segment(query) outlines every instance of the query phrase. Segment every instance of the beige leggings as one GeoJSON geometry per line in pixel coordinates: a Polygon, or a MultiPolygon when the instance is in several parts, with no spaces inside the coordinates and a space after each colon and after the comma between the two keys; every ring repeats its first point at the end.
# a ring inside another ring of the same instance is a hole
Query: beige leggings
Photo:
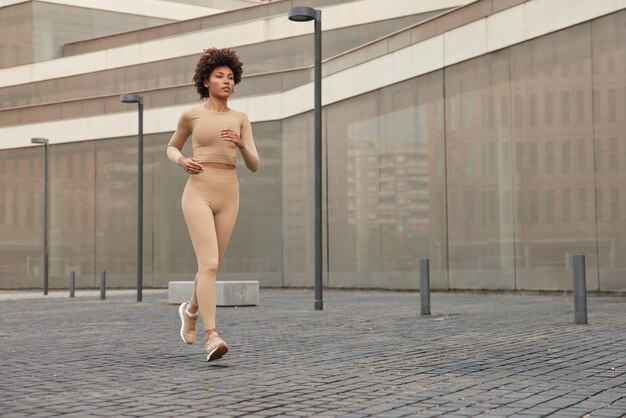
{"type": "Polygon", "coordinates": [[[190,176],[186,184],[182,197],[182,209],[195,252],[197,258],[198,270],[195,278],[191,304],[198,307],[201,315],[205,330],[215,329],[216,305],[216,278],[219,264],[227,247],[236,221],[239,204],[239,186],[235,169],[222,169],[204,165],[204,172],[190,176]]]}

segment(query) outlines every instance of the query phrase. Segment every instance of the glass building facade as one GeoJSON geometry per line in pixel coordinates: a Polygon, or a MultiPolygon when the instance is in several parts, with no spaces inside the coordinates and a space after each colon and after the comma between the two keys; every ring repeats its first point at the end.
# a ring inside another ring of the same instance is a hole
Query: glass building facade
{"type": "MultiPolygon", "coordinates": [[[[571,288],[571,254],[587,255],[587,289],[594,291],[626,291],[626,64],[626,11],[620,11],[323,107],[324,233],[324,285],[332,287],[415,289],[419,287],[419,258],[429,258],[433,289],[566,290],[571,288]]],[[[133,287],[135,270],[136,192],[136,137],[125,137],[50,146],[50,259],[51,287],[66,287],[68,271],[77,270],[80,286],[95,286],[99,270],[106,270],[111,286],[133,287]]],[[[240,167],[241,207],[237,225],[219,274],[221,280],[259,280],[262,286],[309,287],[313,285],[313,116],[311,111],[280,120],[252,124],[262,164],[257,174],[240,167]]],[[[40,287],[43,213],[43,148],[0,149],[0,288],[40,287]]],[[[171,280],[192,280],[197,266],[179,203],[187,175],[166,159],[165,149],[172,131],[146,136],[144,200],[144,285],[163,288],[171,280]]]]}
{"type": "Polygon", "coordinates": [[[4,7],[0,15],[0,68],[8,67],[61,57],[64,44],[82,39],[94,37],[140,28],[154,26],[165,23],[172,20],[151,17],[117,13],[101,10],[35,1],[31,2],[18,3],[9,7],[4,7]]]}

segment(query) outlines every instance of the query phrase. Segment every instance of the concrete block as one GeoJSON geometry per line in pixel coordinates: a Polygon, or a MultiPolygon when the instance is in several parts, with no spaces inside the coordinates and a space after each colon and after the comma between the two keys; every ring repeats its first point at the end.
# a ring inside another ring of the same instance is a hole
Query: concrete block
{"type": "MultiPolygon", "coordinates": [[[[216,281],[216,300],[217,306],[255,306],[259,304],[259,281],[216,281]]],[[[193,281],[170,281],[168,284],[168,299],[170,304],[179,304],[190,299],[193,287],[193,281]]]]}

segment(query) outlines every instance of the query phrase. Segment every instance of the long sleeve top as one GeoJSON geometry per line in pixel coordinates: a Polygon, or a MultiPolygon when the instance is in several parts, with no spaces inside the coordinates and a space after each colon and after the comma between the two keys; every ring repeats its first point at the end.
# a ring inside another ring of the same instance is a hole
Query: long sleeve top
{"type": "Polygon", "coordinates": [[[198,105],[185,110],[179,118],[176,130],[170,140],[167,149],[167,157],[176,164],[182,155],[181,151],[187,139],[191,135],[193,156],[201,162],[212,162],[229,164],[236,167],[237,153],[238,147],[233,143],[218,136],[221,129],[230,129],[237,133],[246,145],[240,151],[246,166],[249,170],[256,172],[259,166],[259,158],[252,134],[252,129],[249,119],[245,113],[231,109],[227,112],[215,112],[208,109],[203,105],[198,105]]]}

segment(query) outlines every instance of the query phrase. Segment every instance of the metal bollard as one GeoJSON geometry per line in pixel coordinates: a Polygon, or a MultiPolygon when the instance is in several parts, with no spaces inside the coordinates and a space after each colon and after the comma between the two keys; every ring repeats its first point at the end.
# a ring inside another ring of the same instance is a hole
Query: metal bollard
{"type": "Polygon", "coordinates": [[[587,324],[587,309],[586,274],[586,270],[585,255],[572,255],[573,279],[574,304],[575,318],[575,322],[578,324],[587,324]]]}
{"type": "Polygon", "coordinates": [[[70,298],[74,298],[75,296],[75,271],[71,271],[70,274],[70,279],[69,288],[70,286],[69,296],[70,298]]]}
{"type": "Polygon", "coordinates": [[[429,259],[420,259],[420,288],[421,310],[421,315],[431,315],[430,306],[430,284],[429,263],[429,259]]]}
{"type": "Polygon", "coordinates": [[[106,290],[106,272],[104,269],[100,274],[100,298],[101,300],[105,300],[106,296],[105,294],[106,290]]]}

